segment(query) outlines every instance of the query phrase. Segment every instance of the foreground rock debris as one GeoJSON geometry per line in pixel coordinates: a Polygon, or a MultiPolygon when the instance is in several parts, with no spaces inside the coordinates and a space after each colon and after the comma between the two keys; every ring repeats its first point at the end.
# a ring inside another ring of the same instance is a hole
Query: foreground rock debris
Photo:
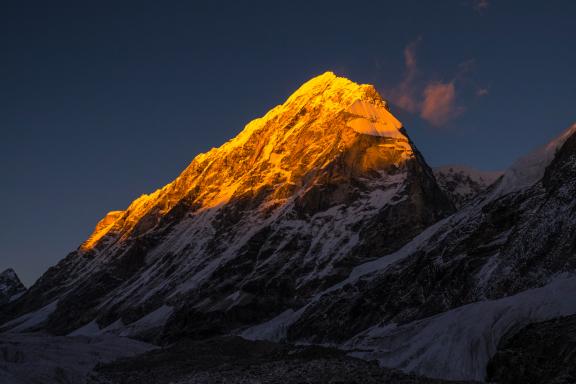
{"type": "Polygon", "coordinates": [[[379,367],[378,364],[348,357],[342,352],[334,349],[310,346],[292,346],[260,341],[253,342],[236,337],[225,337],[202,341],[190,341],[180,342],[166,349],[156,350],[139,357],[123,359],[116,362],[99,366],[87,382],[91,384],[173,384],[259,383],[280,384],[303,383],[362,383],[429,384],[456,383],[441,380],[429,379],[379,367]]]}

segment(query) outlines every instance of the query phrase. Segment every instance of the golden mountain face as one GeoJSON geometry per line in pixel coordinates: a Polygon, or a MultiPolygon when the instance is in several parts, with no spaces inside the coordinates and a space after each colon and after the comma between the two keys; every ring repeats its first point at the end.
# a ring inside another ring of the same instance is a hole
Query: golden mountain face
{"type": "Polygon", "coordinates": [[[112,211],[98,224],[94,232],[79,250],[86,252],[95,249],[103,249],[120,239],[141,234],[157,226],[161,220],[183,202],[196,213],[225,205],[234,199],[250,199],[256,201],[260,209],[272,209],[318,185],[327,184],[344,184],[352,178],[366,178],[381,177],[382,173],[393,174],[414,156],[411,144],[401,129],[402,125],[390,112],[386,103],[372,85],[360,85],[327,71],[304,84],[281,105],[275,107],[264,116],[250,122],[238,136],[221,146],[199,155],[190,164],[174,181],[151,194],[141,196],[124,211],[112,211]]]}

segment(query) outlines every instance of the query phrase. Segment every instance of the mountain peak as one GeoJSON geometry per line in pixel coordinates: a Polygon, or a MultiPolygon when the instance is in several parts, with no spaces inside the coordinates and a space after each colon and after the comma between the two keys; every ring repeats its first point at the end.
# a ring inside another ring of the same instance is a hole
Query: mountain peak
{"type": "Polygon", "coordinates": [[[308,98],[319,97],[324,101],[330,101],[328,107],[342,106],[347,107],[355,101],[360,100],[368,101],[376,104],[380,104],[388,108],[387,102],[381,97],[373,85],[369,84],[359,84],[345,77],[338,76],[332,72],[328,71],[309,80],[303,84],[290,96],[285,104],[289,104],[303,97],[308,98]]]}
{"type": "Polygon", "coordinates": [[[338,77],[332,72],[327,72],[313,78],[304,84],[282,105],[283,109],[306,106],[314,107],[321,106],[325,111],[336,113],[340,111],[346,113],[351,117],[347,126],[359,133],[377,136],[400,138],[406,137],[400,131],[403,125],[390,111],[387,102],[382,98],[373,85],[356,83],[344,77],[338,77]]]}
{"type": "Polygon", "coordinates": [[[9,268],[0,273],[0,277],[12,279],[17,279],[17,275],[15,271],[11,268],[9,268]]]}
{"type": "Polygon", "coordinates": [[[434,168],[434,173],[439,186],[450,198],[455,206],[459,208],[471,201],[495,182],[499,178],[503,175],[503,172],[497,171],[483,171],[462,165],[448,165],[434,168]]]}
{"type": "Polygon", "coordinates": [[[344,77],[340,77],[332,72],[328,71],[309,80],[299,87],[288,100],[288,101],[296,99],[303,96],[309,96],[324,95],[329,97],[334,96],[363,97],[367,90],[374,87],[370,85],[360,85],[344,77]]]}
{"type": "Polygon", "coordinates": [[[412,146],[400,123],[389,110],[387,104],[372,85],[359,84],[328,71],[308,81],[298,88],[284,103],[273,108],[264,116],[251,121],[237,136],[220,147],[198,155],[181,175],[173,182],[149,195],[144,195],[133,202],[126,211],[112,211],[99,223],[91,236],[81,247],[81,251],[89,251],[99,244],[107,246],[110,242],[103,239],[109,234],[124,234],[145,232],[157,224],[159,219],[196,190],[195,204],[204,209],[220,206],[235,198],[271,188],[276,190],[269,199],[278,201],[287,200],[287,190],[294,192],[305,185],[311,186],[321,169],[348,153],[350,163],[348,172],[373,172],[392,165],[397,167],[415,156],[412,146]],[[143,217],[149,214],[157,218],[142,221],[143,217]]]}
{"type": "Polygon", "coordinates": [[[20,280],[16,273],[12,268],[9,268],[0,273],[0,305],[10,300],[17,295],[25,291],[26,289],[20,280]]]}

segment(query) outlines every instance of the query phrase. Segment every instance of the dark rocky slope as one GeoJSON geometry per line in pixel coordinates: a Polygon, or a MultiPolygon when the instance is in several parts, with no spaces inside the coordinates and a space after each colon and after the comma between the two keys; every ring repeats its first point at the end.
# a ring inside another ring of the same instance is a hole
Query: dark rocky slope
{"type": "Polygon", "coordinates": [[[539,323],[531,324],[507,337],[500,343],[497,352],[490,362],[487,369],[487,381],[503,384],[569,384],[576,383],[576,316],[568,316],[539,323]]]}

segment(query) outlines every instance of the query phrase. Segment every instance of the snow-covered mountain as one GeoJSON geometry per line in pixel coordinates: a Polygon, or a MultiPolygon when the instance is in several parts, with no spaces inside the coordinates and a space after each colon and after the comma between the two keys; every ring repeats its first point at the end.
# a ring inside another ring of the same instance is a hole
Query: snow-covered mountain
{"type": "Polygon", "coordinates": [[[0,273],[0,305],[8,302],[11,300],[15,299],[26,291],[26,289],[13,269],[8,269],[0,273]]]}
{"type": "Polygon", "coordinates": [[[461,207],[472,200],[494,183],[497,179],[503,175],[503,172],[493,171],[480,171],[467,166],[457,165],[449,165],[447,166],[437,167],[433,169],[438,184],[442,190],[446,193],[457,208],[461,207]]]}
{"type": "MultiPolygon", "coordinates": [[[[494,377],[504,372],[508,360],[496,352],[528,324],[576,314],[576,267],[576,126],[515,164],[502,175],[477,173],[457,166],[437,170],[435,176],[375,88],[326,73],[305,83],[283,104],[248,124],[236,138],[198,157],[173,182],[151,194],[139,197],[126,210],[110,212],[82,245],[49,271],[22,297],[6,305],[0,315],[0,332],[44,331],[75,336],[114,334],[167,343],[186,337],[196,339],[233,334],[249,339],[327,345],[345,350],[355,357],[378,360],[381,365],[440,379],[483,380],[491,357],[494,377]]],[[[165,350],[146,358],[162,360],[172,352],[165,350]]],[[[140,367],[143,359],[126,369],[140,367]]],[[[519,345],[520,355],[528,347],[519,345]]]]}
{"type": "Polygon", "coordinates": [[[453,205],[437,185],[434,176],[398,121],[373,86],[357,84],[328,72],[305,83],[285,103],[274,108],[263,117],[250,122],[239,135],[222,146],[197,156],[176,180],[151,194],[141,196],[124,211],[113,211],[100,221],[90,238],[42,277],[8,312],[4,329],[44,328],[57,334],[110,332],[168,339],[186,334],[197,337],[221,334],[264,321],[290,308],[301,306],[316,294],[347,277],[355,266],[397,250],[427,227],[453,212],[453,205]]]}

